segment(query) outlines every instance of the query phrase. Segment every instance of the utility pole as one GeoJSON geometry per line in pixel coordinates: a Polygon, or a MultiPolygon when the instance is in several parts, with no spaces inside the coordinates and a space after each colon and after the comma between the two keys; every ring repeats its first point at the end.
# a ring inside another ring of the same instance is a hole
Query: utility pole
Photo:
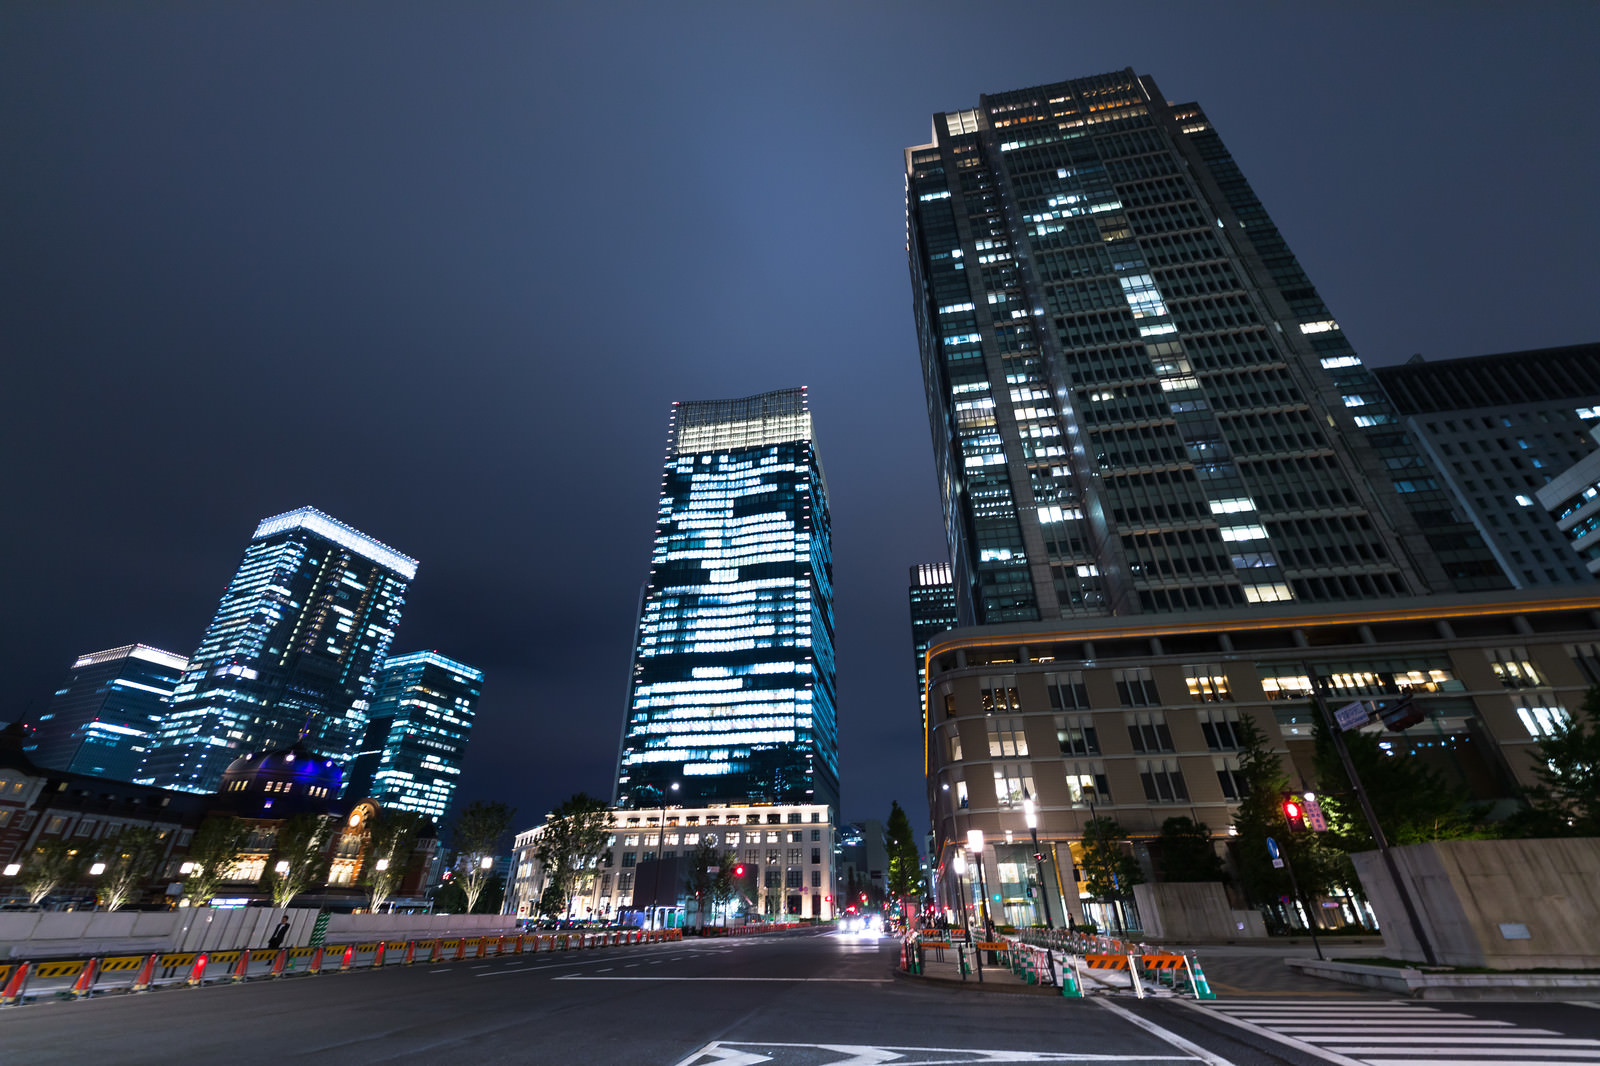
{"type": "Polygon", "coordinates": [[[1409,890],[1401,877],[1375,810],[1363,786],[1342,736],[1342,731],[1335,720],[1322,693],[1322,680],[1311,669],[1308,662],[1302,662],[1311,683],[1313,697],[1347,777],[1355,793],[1372,836],[1405,911],[1408,922],[1428,964],[1437,966],[1437,957],[1423,927],[1409,890]]]}

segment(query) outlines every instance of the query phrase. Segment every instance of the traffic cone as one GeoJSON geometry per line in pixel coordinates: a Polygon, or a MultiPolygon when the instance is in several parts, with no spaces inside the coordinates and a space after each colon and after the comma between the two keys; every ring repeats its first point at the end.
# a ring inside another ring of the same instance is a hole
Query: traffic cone
{"type": "Polygon", "coordinates": [[[352,965],[354,955],[355,947],[353,944],[346,947],[342,958],[339,972],[343,973],[349,971],[352,965]]]}
{"type": "Polygon", "coordinates": [[[415,949],[416,945],[414,940],[408,940],[403,965],[409,966],[413,965],[415,957],[415,949]]]}
{"type": "Polygon", "coordinates": [[[1197,1000],[1214,1000],[1218,998],[1211,989],[1198,960],[1185,955],[1186,964],[1189,969],[1190,978],[1197,1000]]]}
{"type": "Polygon", "coordinates": [[[16,1005],[21,1002],[32,970],[32,962],[24,962],[19,964],[16,971],[0,993],[0,1006],[16,1005]]]}
{"type": "Polygon", "coordinates": [[[377,969],[383,965],[386,953],[387,941],[379,941],[376,946],[373,961],[370,966],[377,969]]]}
{"type": "Polygon", "coordinates": [[[285,948],[280,948],[275,956],[268,976],[273,979],[280,978],[284,975],[286,965],[288,961],[289,949],[285,948]]]}
{"type": "Polygon", "coordinates": [[[241,951],[238,960],[230,977],[233,982],[241,982],[247,980],[249,967],[251,962],[252,949],[246,948],[241,951]]]}
{"type": "Polygon", "coordinates": [[[1061,993],[1064,998],[1083,998],[1084,995],[1080,981],[1076,972],[1076,960],[1070,962],[1064,957],[1061,968],[1061,993]]]}
{"type": "Polygon", "coordinates": [[[145,992],[150,990],[153,984],[155,966],[159,958],[159,954],[152,954],[146,958],[129,989],[130,992],[145,992]]]}
{"type": "Polygon", "coordinates": [[[186,981],[186,987],[194,987],[203,985],[205,972],[208,962],[208,954],[200,951],[195,957],[191,971],[186,981]]]}
{"type": "Polygon", "coordinates": [[[316,976],[320,974],[324,956],[324,947],[320,945],[315,948],[311,959],[308,965],[307,970],[308,975],[316,976]]]}
{"type": "Polygon", "coordinates": [[[71,996],[74,1000],[83,998],[91,994],[94,982],[98,974],[100,960],[96,958],[90,958],[85,963],[71,989],[71,996]]]}

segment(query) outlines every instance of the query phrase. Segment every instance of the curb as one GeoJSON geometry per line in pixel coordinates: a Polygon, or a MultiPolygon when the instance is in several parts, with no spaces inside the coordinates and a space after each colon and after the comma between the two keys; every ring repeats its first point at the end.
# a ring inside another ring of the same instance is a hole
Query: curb
{"type": "Polygon", "coordinates": [[[1063,999],[1072,998],[1060,996],[1059,991],[1050,987],[1037,985],[984,982],[980,983],[974,979],[968,980],[952,979],[921,974],[913,974],[897,969],[891,971],[896,979],[925,983],[931,985],[983,992],[1009,994],[1040,995],[1063,999]]]}

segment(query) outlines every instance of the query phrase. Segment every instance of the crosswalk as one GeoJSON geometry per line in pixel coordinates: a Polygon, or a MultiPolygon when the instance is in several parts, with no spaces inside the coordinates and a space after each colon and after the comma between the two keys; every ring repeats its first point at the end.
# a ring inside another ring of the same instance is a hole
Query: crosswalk
{"type": "Polygon", "coordinates": [[[1249,999],[1207,1004],[1207,1009],[1240,1026],[1306,1050],[1327,1061],[1355,1066],[1575,1066],[1600,1063],[1600,1040],[1568,1036],[1552,1030],[1520,1026],[1504,1021],[1485,1019],[1443,1008],[1399,1001],[1297,1001],[1249,999]]]}

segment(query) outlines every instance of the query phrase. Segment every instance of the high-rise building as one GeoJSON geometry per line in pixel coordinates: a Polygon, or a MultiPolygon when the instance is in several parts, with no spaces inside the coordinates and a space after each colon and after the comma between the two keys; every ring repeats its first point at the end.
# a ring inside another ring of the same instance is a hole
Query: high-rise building
{"type": "Polygon", "coordinates": [[[617,802],[626,807],[723,802],[816,803],[837,807],[838,787],[831,540],[827,495],[804,388],[792,388],[741,399],[675,403],[673,407],[650,574],[642,601],[627,715],[619,753],[617,802]]]}
{"type": "Polygon", "coordinates": [[[1440,481],[1467,513],[1511,581],[1518,588],[1593,581],[1585,561],[1566,536],[1567,526],[1536,503],[1542,488],[1596,449],[1591,431],[1600,427],[1600,343],[1433,361],[1416,356],[1404,364],[1374,370],[1414,438],[1424,447],[1440,481]]]}
{"type": "Polygon", "coordinates": [[[369,723],[360,751],[352,763],[346,797],[376,799],[383,808],[413,811],[442,823],[453,802],[483,682],[483,672],[429,650],[388,659],[383,665],[376,696],[369,711],[369,723]]]}
{"type": "Polygon", "coordinates": [[[957,625],[959,620],[950,565],[946,562],[916,565],[910,568],[908,594],[919,706],[925,706],[925,660],[927,648],[932,637],[957,625]]]}
{"type": "Polygon", "coordinates": [[[366,730],[368,706],[400,617],[407,583],[415,576],[417,561],[310,507],[267,518],[259,525],[201,643],[172,698],[171,708],[136,780],[182,791],[212,792],[230,761],[246,751],[291,747],[304,733],[307,749],[347,766],[366,730]]]}
{"type": "Polygon", "coordinates": [[[1334,603],[1505,587],[1506,579],[1477,531],[1436,478],[1370,371],[1364,366],[1198,105],[1169,103],[1151,79],[1131,70],[982,97],[975,109],[935,114],[931,143],[905,149],[909,259],[922,367],[962,622],[971,624],[1175,611],[1277,602],[1334,603]]]}
{"type": "Polygon", "coordinates": [[[85,654],[74,662],[65,685],[56,692],[24,751],[40,766],[122,781],[133,782],[153,736],[168,710],[168,702],[188,664],[182,656],[139,644],[85,654]]]}

